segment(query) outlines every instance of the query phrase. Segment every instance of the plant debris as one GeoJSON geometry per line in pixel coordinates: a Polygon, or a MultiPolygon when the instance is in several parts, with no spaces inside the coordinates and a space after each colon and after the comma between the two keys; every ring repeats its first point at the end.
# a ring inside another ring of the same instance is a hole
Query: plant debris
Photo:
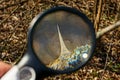
{"type": "MultiPolygon", "coordinates": [[[[72,7],[77,9],[88,16],[91,21],[93,22],[95,0],[71,0],[73,1],[67,0],[1,0],[0,3],[0,60],[13,65],[19,62],[19,61],[27,50],[27,33],[29,28],[29,24],[36,15],[43,12],[48,9],[57,6],[63,6],[72,7]]],[[[97,40],[96,48],[94,57],[89,62],[86,66],[82,68],[77,71],[70,74],[66,74],[51,76],[45,78],[44,80],[119,80],[120,78],[120,27],[117,28],[107,33],[98,39],[97,40]],[[111,46],[110,49],[109,51],[109,46],[111,46]]],[[[116,14],[118,13],[117,9],[119,4],[120,4],[120,0],[104,0],[103,3],[101,16],[99,24],[99,30],[116,22],[116,14]]]]}

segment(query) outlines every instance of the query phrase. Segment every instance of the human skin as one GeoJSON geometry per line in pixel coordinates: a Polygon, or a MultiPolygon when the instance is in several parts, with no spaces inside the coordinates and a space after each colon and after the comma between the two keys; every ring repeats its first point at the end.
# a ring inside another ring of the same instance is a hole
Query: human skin
{"type": "Polygon", "coordinates": [[[0,78],[13,66],[8,64],[7,64],[1,61],[0,62],[0,78]]]}

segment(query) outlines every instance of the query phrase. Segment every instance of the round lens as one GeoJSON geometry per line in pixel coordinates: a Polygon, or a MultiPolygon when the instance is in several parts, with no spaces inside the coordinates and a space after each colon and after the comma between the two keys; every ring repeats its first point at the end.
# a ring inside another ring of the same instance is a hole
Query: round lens
{"type": "Polygon", "coordinates": [[[67,70],[68,71],[72,71],[81,67],[82,66],[91,58],[93,50],[94,42],[95,37],[93,27],[89,21],[84,15],[77,11],[74,11],[74,9],[66,9],[62,8],[59,10],[60,9],[54,10],[56,9],[47,12],[40,16],[39,17],[34,24],[34,27],[32,33],[32,40],[33,38],[32,45],[33,49],[35,53],[41,62],[46,66],[54,70],[63,71],[67,70]]]}

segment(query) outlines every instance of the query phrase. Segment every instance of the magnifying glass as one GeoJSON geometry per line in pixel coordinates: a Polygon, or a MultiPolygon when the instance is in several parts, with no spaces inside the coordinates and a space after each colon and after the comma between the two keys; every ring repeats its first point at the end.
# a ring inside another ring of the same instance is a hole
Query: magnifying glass
{"type": "Polygon", "coordinates": [[[87,17],[82,13],[75,9],[66,7],[55,7],[41,14],[39,14],[35,17],[31,23],[30,27],[31,27],[28,33],[28,50],[26,54],[23,57],[20,62],[16,65],[9,71],[3,76],[1,80],[37,80],[43,75],[57,74],[68,73],[75,71],[82,67],[92,58],[94,49],[95,47],[95,39],[96,39],[94,30],[93,25],[87,17]]]}

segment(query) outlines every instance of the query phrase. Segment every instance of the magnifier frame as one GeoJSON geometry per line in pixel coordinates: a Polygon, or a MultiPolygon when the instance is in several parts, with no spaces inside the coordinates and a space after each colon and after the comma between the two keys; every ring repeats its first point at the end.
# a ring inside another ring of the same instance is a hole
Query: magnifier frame
{"type": "Polygon", "coordinates": [[[81,18],[82,18],[85,23],[87,23],[87,24],[89,27],[92,34],[92,40],[93,40],[92,44],[92,48],[90,53],[91,53],[90,57],[89,58],[83,65],[79,66],[79,68],[72,70],[68,70],[70,71],[67,70],[63,71],[55,70],[50,69],[52,68],[45,67],[51,70],[56,73],[61,73],[59,74],[64,73],[70,73],[77,70],[82,67],[86,65],[89,60],[91,59],[94,54],[92,53],[94,52],[96,39],[95,32],[93,25],[89,19],[82,13],[75,9],[68,7],[56,7],[54,8],[53,8],[44,12],[37,15],[33,20],[30,25],[30,28],[28,34],[28,47],[29,45],[28,49],[33,52],[30,53],[33,53],[36,57],[36,59],[37,57],[39,61],[43,64],[37,56],[33,48],[33,43],[32,45],[33,41],[33,34],[38,23],[47,15],[51,13],[53,13],[59,11],[63,11],[72,13],[79,16],[81,18]]]}

